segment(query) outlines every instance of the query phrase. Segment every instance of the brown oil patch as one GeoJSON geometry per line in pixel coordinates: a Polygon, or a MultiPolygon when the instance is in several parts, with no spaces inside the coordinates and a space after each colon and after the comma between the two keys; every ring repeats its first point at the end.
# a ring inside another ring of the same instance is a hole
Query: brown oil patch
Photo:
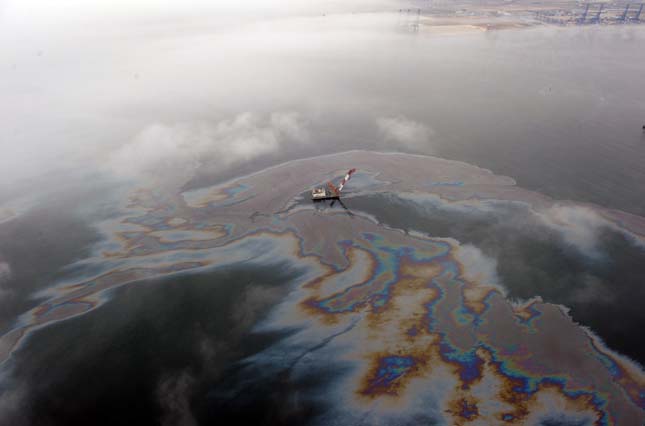
{"type": "Polygon", "coordinates": [[[536,304],[544,302],[540,297],[536,297],[529,300],[522,304],[513,306],[513,311],[516,316],[524,322],[527,323],[540,314],[538,310],[535,307],[536,304]]]}
{"type": "Polygon", "coordinates": [[[430,371],[430,358],[426,350],[422,350],[417,353],[407,353],[403,351],[399,351],[394,353],[384,352],[371,354],[370,359],[366,373],[363,375],[356,393],[360,399],[372,400],[384,397],[388,397],[392,399],[397,399],[401,397],[410,381],[415,378],[419,378],[427,375],[430,371]],[[398,360],[404,360],[405,364],[402,366],[397,363],[398,360]]]}
{"type": "Polygon", "coordinates": [[[483,314],[487,307],[485,300],[491,293],[499,291],[496,287],[484,285],[467,283],[463,289],[463,302],[465,306],[478,315],[483,314]]]}
{"type": "Polygon", "coordinates": [[[431,371],[431,359],[439,361],[438,350],[439,335],[428,331],[427,305],[437,300],[442,293],[432,282],[433,278],[441,274],[440,264],[425,264],[419,265],[408,262],[402,262],[399,281],[390,288],[387,303],[380,308],[371,310],[366,317],[366,341],[377,342],[382,351],[369,352],[363,355],[368,367],[361,375],[356,393],[359,400],[373,400],[385,396],[392,404],[399,400],[412,380],[428,376],[431,371]]]}
{"type": "Polygon", "coordinates": [[[455,426],[462,426],[479,418],[478,400],[471,395],[465,395],[457,399],[453,400],[448,404],[449,408],[444,411],[452,416],[452,424],[455,426]]]}
{"type": "Polygon", "coordinates": [[[591,394],[585,393],[574,396],[569,396],[563,393],[561,386],[554,384],[545,384],[540,386],[527,403],[527,409],[530,414],[526,416],[525,423],[532,424],[538,424],[542,416],[554,413],[565,413],[579,418],[585,417],[591,420],[593,425],[601,425],[604,417],[604,413],[596,408],[591,394]]]}

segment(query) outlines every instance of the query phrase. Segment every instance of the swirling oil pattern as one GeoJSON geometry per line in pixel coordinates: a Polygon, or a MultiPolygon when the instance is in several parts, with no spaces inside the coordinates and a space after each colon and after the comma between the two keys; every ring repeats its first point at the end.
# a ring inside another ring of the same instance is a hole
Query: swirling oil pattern
{"type": "Polygon", "coordinates": [[[326,401],[325,409],[312,420],[318,424],[415,424],[468,425],[525,424],[639,425],[645,421],[645,375],[641,366],[607,347],[594,331],[574,322],[565,307],[543,302],[539,297],[522,301],[509,299],[502,280],[496,274],[495,261],[471,244],[450,237],[385,226],[368,213],[312,204],[306,194],[315,185],[342,175],[350,166],[359,169],[347,189],[346,199],[379,194],[462,214],[484,214],[500,206],[517,206],[540,227],[558,233],[568,244],[593,259],[598,256],[593,237],[599,228],[612,231],[642,252],[645,229],[645,218],[594,206],[560,202],[516,186],[513,180],[467,164],[416,155],[351,152],[287,163],[210,188],[171,194],[156,189],[133,192],[123,216],[100,224],[105,240],[97,246],[93,257],[78,263],[75,275],[40,294],[44,302],[22,316],[0,340],[0,362],[7,363],[32,331],[95,309],[109,299],[111,289],[144,279],[249,262],[266,265],[278,259],[306,269],[287,296],[256,329],[261,330],[294,330],[289,336],[243,361],[248,368],[271,372],[286,371],[293,383],[305,381],[312,375],[333,371],[315,398],[326,401]]]}

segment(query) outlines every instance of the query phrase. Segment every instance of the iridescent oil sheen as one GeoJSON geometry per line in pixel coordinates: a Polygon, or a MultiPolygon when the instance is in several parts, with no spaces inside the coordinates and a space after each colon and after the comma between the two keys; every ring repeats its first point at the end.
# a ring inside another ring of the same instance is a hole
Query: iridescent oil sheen
{"type": "MultiPolygon", "coordinates": [[[[108,299],[110,289],[154,277],[198,271],[243,262],[270,264],[278,259],[308,270],[260,328],[299,330],[291,338],[279,343],[284,353],[300,360],[299,347],[324,343],[332,355],[310,360],[343,371],[336,384],[329,385],[328,398],[339,416],[348,412],[371,419],[380,415],[395,422],[422,414],[447,425],[534,424],[553,415],[597,425],[641,424],[645,418],[645,376],[640,366],[606,347],[593,332],[573,322],[564,309],[537,299],[521,302],[507,300],[502,284],[470,258],[474,252],[448,236],[434,236],[394,229],[379,224],[367,214],[313,206],[303,195],[318,183],[343,173],[349,167],[357,167],[356,186],[348,185],[348,198],[367,191],[425,200],[448,210],[471,211],[485,210],[490,203],[522,203],[541,219],[557,202],[515,186],[513,181],[472,166],[429,157],[358,152],[292,162],[210,188],[178,194],[142,190],[133,194],[123,216],[101,224],[106,240],[85,263],[94,273],[60,282],[42,295],[45,301],[24,315],[0,341],[0,361],[5,363],[31,331],[94,309],[108,299]]],[[[617,212],[598,209],[593,213],[637,244],[643,244],[644,219],[617,212]]],[[[561,219],[553,227],[567,227],[571,223],[561,219]]],[[[261,353],[249,362],[263,358],[261,353]]]]}

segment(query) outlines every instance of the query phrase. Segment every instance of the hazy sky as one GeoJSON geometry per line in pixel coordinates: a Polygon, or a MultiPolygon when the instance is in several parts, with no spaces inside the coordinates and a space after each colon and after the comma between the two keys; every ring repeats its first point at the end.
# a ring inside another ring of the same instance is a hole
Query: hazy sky
{"type": "MultiPolygon", "coordinates": [[[[290,117],[291,137],[295,131],[306,134],[307,107],[320,108],[336,102],[344,89],[326,76],[335,61],[329,55],[345,50],[348,37],[359,43],[373,40],[382,26],[374,16],[369,20],[349,20],[344,14],[360,11],[391,11],[393,2],[375,0],[347,2],[324,0],[306,2],[291,0],[255,1],[91,1],[3,1],[0,25],[0,80],[2,125],[0,129],[0,180],[8,183],[42,174],[50,170],[70,171],[120,162],[117,172],[128,172],[126,154],[135,152],[144,157],[143,147],[152,148],[148,156],[159,158],[164,150],[195,148],[200,155],[208,151],[210,142],[221,152],[231,146],[231,158],[250,159],[255,143],[260,154],[279,146],[283,140],[274,140],[284,129],[273,129],[277,117],[290,117]],[[215,140],[206,141],[202,138],[216,138],[229,123],[224,147],[215,140]],[[166,136],[159,146],[148,140],[152,131],[166,136]],[[245,148],[235,149],[238,133],[245,148]],[[135,148],[131,145],[148,137],[135,148]]],[[[151,162],[133,158],[134,165],[151,162]]]]}
{"type": "Polygon", "coordinates": [[[243,166],[248,170],[292,158],[357,148],[425,153],[466,161],[518,179],[519,183],[558,197],[575,199],[587,188],[593,188],[592,201],[639,211],[627,180],[645,181],[642,168],[645,154],[641,140],[642,115],[645,110],[645,88],[639,78],[645,59],[639,52],[645,40],[645,32],[633,26],[535,29],[441,34],[434,32],[415,35],[405,31],[405,16],[396,13],[403,3],[394,0],[318,1],[275,0],[261,1],[60,1],[11,0],[0,3],[0,96],[0,208],[22,180],[40,176],[80,175],[95,171],[113,177],[185,182],[199,170],[205,175],[243,166]],[[602,177],[603,185],[589,184],[602,177]]]}
{"type": "MultiPolygon", "coordinates": [[[[645,86],[643,82],[645,31],[626,26],[555,29],[545,28],[453,34],[410,34],[397,11],[403,3],[395,0],[203,0],[190,2],[175,0],[0,0],[0,224],[13,219],[34,206],[28,197],[51,193],[53,189],[80,182],[92,188],[78,192],[76,203],[48,203],[31,219],[55,236],[69,228],[58,226],[58,216],[88,207],[94,197],[108,200],[97,180],[79,179],[91,175],[155,185],[173,190],[194,178],[244,172],[289,159],[356,148],[429,154],[464,161],[516,178],[519,184],[557,198],[587,201],[643,213],[641,188],[645,187],[645,144],[641,127],[645,111],[645,86]]],[[[606,220],[587,209],[555,208],[542,213],[539,225],[560,233],[566,242],[589,256],[596,255],[606,220]]],[[[11,289],[5,283],[21,274],[20,263],[0,255],[0,298],[11,289]]],[[[18,393],[0,400],[0,412],[22,396],[18,393]]],[[[83,246],[77,234],[62,239],[71,246],[83,246]]],[[[496,260],[486,260],[488,274],[494,274],[496,260]]],[[[40,236],[31,236],[46,257],[40,236]]],[[[31,273],[35,267],[26,260],[23,269],[31,273]]],[[[16,239],[4,238],[9,247],[16,239]]],[[[473,258],[474,249],[464,251],[473,258]]]]}

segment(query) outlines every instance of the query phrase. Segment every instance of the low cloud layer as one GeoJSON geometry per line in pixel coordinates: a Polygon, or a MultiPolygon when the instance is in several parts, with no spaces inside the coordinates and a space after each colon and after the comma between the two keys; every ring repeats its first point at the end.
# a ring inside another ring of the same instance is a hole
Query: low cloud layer
{"type": "Polygon", "coordinates": [[[555,205],[547,209],[541,211],[535,214],[539,219],[540,223],[556,231],[562,236],[563,240],[583,253],[587,255],[595,257],[601,254],[598,247],[599,239],[602,230],[609,227],[618,230],[617,227],[590,208],[582,206],[575,206],[555,205]]]}
{"type": "Polygon", "coordinates": [[[250,286],[245,291],[241,299],[232,310],[232,321],[234,325],[234,331],[239,334],[248,331],[258,320],[265,311],[267,305],[272,305],[278,302],[283,295],[283,289],[278,287],[258,286],[250,286]]]}
{"type": "MultiPolygon", "coordinates": [[[[3,422],[3,424],[10,424],[16,426],[22,426],[27,424],[25,412],[28,412],[25,406],[25,399],[28,389],[25,385],[15,387],[11,387],[0,390],[0,418],[3,422]]],[[[1,375],[0,379],[4,379],[1,375]]]]}
{"type": "Polygon", "coordinates": [[[240,114],[232,118],[214,123],[205,122],[172,124],[154,124],[144,129],[130,142],[121,147],[109,157],[107,169],[118,177],[127,179],[164,181],[170,179],[183,183],[191,178],[199,167],[207,167],[215,169],[227,168],[233,165],[252,160],[258,157],[294,144],[300,145],[308,143],[310,139],[306,121],[298,114],[293,112],[278,112],[267,116],[249,113],[240,114]]]}
{"type": "Polygon", "coordinates": [[[480,249],[471,244],[464,244],[459,247],[456,253],[456,257],[460,263],[464,266],[464,276],[470,281],[488,285],[499,286],[500,291],[505,295],[505,290],[501,287],[497,271],[497,262],[495,259],[485,255],[480,249]]]}
{"type": "MultiPolygon", "coordinates": [[[[339,89],[338,78],[354,78],[363,65],[341,59],[357,48],[347,42],[347,31],[354,31],[353,38],[368,43],[380,43],[382,24],[372,16],[348,19],[350,12],[393,11],[397,6],[391,0],[361,0],[350,4],[328,0],[304,2],[285,0],[238,2],[233,1],[159,2],[140,0],[133,2],[100,0],[91,4],[75,0],[66,0],[54,6],[38,0],[4,2],[4,12],[0,17],[0,48],[4,52],[0,65],[0,86],[4,101],[0,106],[4,124],[0,129],[0,179],[9,187],[52,172],[77,180],[83,174],[108,169],[123,177],[148,176],[156,164],[188,168],[212,152],[229,164],[283,148],[285,139],[304,141],[302,117],[289,111],[314,117],[326,131],[340,132],[339,127],[320,117],[340,117],[356,124],[358,117],[348,117],[338,101],[341,95],[352,106],[357,100],[369,115],[374,103],[357,94],[355,87],[339,89]],[[309,61],[310,57],[320,57],[323,62],[309,61]]],[[[14,196],[8,188],[0,188],[0,200],[14,196]]],[[[337,138],[324,134],[321,138],[333,143],[337,138]]]]}
{"type": "MultiPolygon", "coordinates": [[[[597,258],[604,255],[601,238],[604,231],[609,230],[622,235],[636,245],[643,245],[642,240],[628,230],[619,226],[601,215],[598,211],[591,207],[583,205],[556,203],[547,208],[535,209],[527,206],[522,219],[514,225],[520,227],[524,230],[530,229],[543,230],[555,233],[563,242],[583,255],[592,258],[597,258]]],[[[431,212],[435,209],[462,214],[475,215],[483,213],[495,214],[499,217],[506,216],[505,206],[509,207],[515,205],[513,201],[492,201],[470,200],[449,202],[434,194],[400,193],[396,196],[403,200],[413,203],[420,209],[431,212]]]]}
{"type": "Polygon", "coordinates": [[[0,301],[10,291],[5,288],[5,283],[11,278],[12,274],[10,265],[6,262],[0,260],[0,301]]]}
{"type": "MultiPolygon", "coordinates": [[[[193,178],[198,171],[219,173],[262,157],[282,152],[287,153],[309,147],[315,149],[320,140],[313,136],[311,118],[305,114],[291,111],[280,111],[271,113],[257,113],[247,112],[217,121],[194,121],[168,124],[158,123],[147,126],[136,134],[132,139],[109,154],[105,170],[120,179],[129,179],[145,184],[181,185],[193,178]]],[[[429,127],[402,116],[379,118],[376,122],[378,130],[386,143],[385,148],[431,153],[430,140],[433,132],[429,127]]]]}
{"type": "Polygon", "coordinates": [[[428,152],[430,138],[434,135],[434,131],[429,127],[421,123],[414,121],[402,116],[395,117],[382,117],[377,120],[377,124],[379,131],[386,141],[393,142],[406,148],[414,150],[420,150],[428,152]]]}
{"type": "Polygon", "coordinates": [[[0,261],[0,285],[6,281],[11,277],[11,269],[10,265],[6,262],[2,261],[0,261]]]}
{"type": "Polygon", "coordinates": [[[197,424],[190,408],[190,397],[192,393],[195,379],[186,372],[183,372],[176,375],[170,375],[161,380],[157,389],[157,395],[159,404],[162,411],[161,426],[193,426],[197,424]]]}

